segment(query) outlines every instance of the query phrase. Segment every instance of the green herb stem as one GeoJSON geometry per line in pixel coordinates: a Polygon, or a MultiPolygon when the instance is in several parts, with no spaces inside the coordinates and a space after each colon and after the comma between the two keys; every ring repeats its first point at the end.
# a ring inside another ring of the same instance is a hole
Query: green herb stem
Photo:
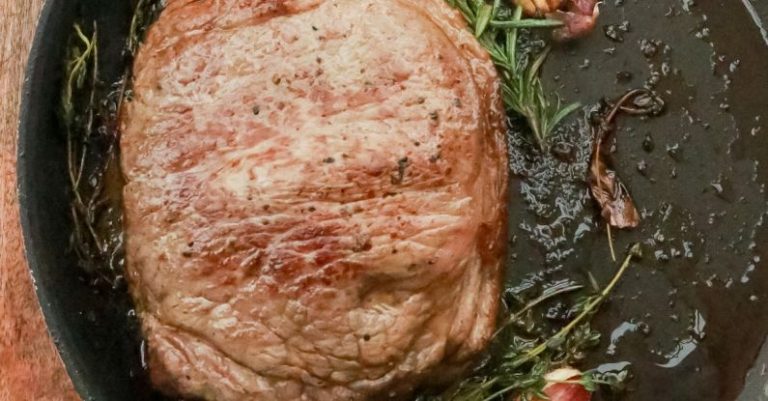
{"type": "Polygon", "coordinates": [[[617,272],[607,286],[596,296],[587,303],[582,312],[548,341],[541,344],[529,352],[513,364],[513,366],[519,366],[529,361],[543,352],[552,341],[556,341],[561,339],[568,335],[572,330],[588,318],[595,310],[607,297],[610,294],[621,279],[634,258],[641,255],[641,248],[639,244],[635,244],[630,250],[624,261],[617,272]]]}
{"type": "Polygon", "coordinates": [[[499,333],[526,313],[542,303],[561,295],[580,290],[584,286],[572,284],[573,285],[560,286],[555,288],[551,291],[546,291],[541,295],[528,303],[521,309],[510,316],[499,326],[494,336],[498,335],[499,333]]]}
{"type": "MultiPolygon", "coordinates": [[[[533,360],[539,356],[549,348],[553,344],[562,342],[573,330],[588,319],[606,299],[614,289],[626,272],[634,258],[641,256],[641,246],[638,244],[633,245],[621,266],[608,284],[598,295],[591,298],[585,305],[579,315],[575,318],[548,340],[540,344],[523,355],[517,358],[510,363],[511,368],[517,368],[533,360]]],[[[491,401],[519,387],[517,383],[499,390],[484,398],[483,401],[491,401]]]]}
{"type": "MultiPolygon", "coordinates": [[[[65,80],[60,93],[60,115],[66,138],[68,177],[70,189],[70,212],[73,226],[71,244],[80,265],[84,270],[95,275],[97,279],[113,284],[121,273],[119,260],[122,250],[122,235],[118,233],[122,224],[122,215],[110,207],[115,199],[107,186],[107,180],[114,175],[118,157],[117,134],[114,130],[117,114],[130,82],[132,60],[127,56],[124,77],[119,84],[109,85],[100,78],[99,41],[99,29],[94,21],[91,32],[83,29],[85,21],[80,21],[74,25],[69,41],[65,63],[65,80]]],[[[163,0],[135,0],[136,7],[131,21],[129,33],[125,43],[127,55],[134,56],[147,28],[163,7],[163,0]]]]}
{"type": "Polygon", "coordinates": [[[445,0],[451,5],[461,11],[478,40],[487,50],[498,70],[502,86],[502,96],[507,109],[523,118],[530,129],[534,140],[542,151],[548,148],[548,138],[563,119],[581,107],[577,102],[564,106],[558,96],[547,94],[540,79],[541,69],[548,53],[548,49],[535,57],[522,57],[518,54],[520,37],[519,29],[557,28],[564,24],[559,20],[523,18],[523,11],[521,7],[511,9],[498,0],[489,3],[485,0],[445,0]]]}
{"type": "Polygon", "coordinates": [[[561,27],[564,25],[562,21],[547,19],[525,19],[523,20],[494,20],[490,21],[489,25],[494,28],[505,29],[524,29],[547,28],[554,28],[561,27]]]}

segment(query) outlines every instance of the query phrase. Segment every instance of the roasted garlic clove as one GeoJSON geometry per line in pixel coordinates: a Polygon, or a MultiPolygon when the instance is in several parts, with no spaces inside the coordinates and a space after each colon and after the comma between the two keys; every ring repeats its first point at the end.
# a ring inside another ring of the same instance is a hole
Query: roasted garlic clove
{"type": "MultiPolygon", "coordinates": [[[[579,383],[582,377],[582,372],[572,368],[561,368],[547,374],[544,378],[547,383],[543,390],[543,394],[547,396],[546,401],[592,401],[592,393],[585,388],[583,384],[579,383]]],[[[544,399],[535,397],[530,401],[545,401],[544,399]]],[[[514,401],[521,401],[521,397],[517,397],[514,401]]]]}

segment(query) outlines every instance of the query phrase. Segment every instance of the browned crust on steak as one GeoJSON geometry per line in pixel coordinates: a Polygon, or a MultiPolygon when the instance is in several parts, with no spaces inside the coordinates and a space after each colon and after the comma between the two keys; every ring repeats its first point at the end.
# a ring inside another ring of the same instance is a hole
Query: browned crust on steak
{"type": "Polygon", "coordinates": [[[121,141],[127,233],[127,273],[148,342],[153,382],[166,393],[214,401],[269,400],[357,400],[404,397],[428,382],[449,380],[464,369],[491,338],[498,306],[501,268],[506,231],[507,164],[504,115],[494,65],[466,27],[461,16],[442,0],[172,0],[151,30],[135,62],[134,98],[121,109],[121,141]]]}

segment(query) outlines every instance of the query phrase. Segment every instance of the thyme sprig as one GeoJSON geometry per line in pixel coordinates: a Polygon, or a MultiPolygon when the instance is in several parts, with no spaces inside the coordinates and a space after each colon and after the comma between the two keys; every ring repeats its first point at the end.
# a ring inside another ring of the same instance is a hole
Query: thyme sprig
{"type": "Polygon", "coordinates": [[[62,124],[66,136],[67,158],[67,173],[70,190],[70,211],[73,227],[71,246],[82,268],[96,279],[113,285],[117,283],[122,272],[122,214],[113,206],[115,194],[107,186],[108,177],[115,174],[119,154],[116,122],[121,103],[128,93],[133,58],[149,24],[156,18],[165,3],[161,0],[137,0],[125,46],[126,64],[124,76],[112,85],[105,85],[100,73],[98,25],[94,22],[90,29],[84,29],[81,24],[74,24],[64,65],[65,81],[61,91],[60,110],[62,124]]]}
{"type": "Polygon", "coordinates": [[[70,212],[73,223],[72,246],[77,255],[81,265],[87,270],[94,272],[102,272],[95,267],[106,263],[111,271],[115,269],[115,250],[110,248],[111,242],[103,236],[98,226],[104,204],[104,187],[102,177],[110,160],[104,158],[94,163],[92,149],[101,145],[94,136],[99,115],[99,105],[97,95],[97,88],[99,84],[98,31],[94,23],[91,36],[86,35],[80,25],[74,25],[73,43],[68,52],[68,61],[65,65],[65,84],[62,90],[61,114],[66,134],[68,174],[72,197],[70,212]]]}
{"type": "Polygon", "coordinates": [[[133,66],[134,60],[138,52],[140,44],[144,41],[148,28],[158,17],[160,13],[165,7],[165,0],[138,0],[134,9],[124,51],[125,55],[125,67],[122,79],[118,82],[116,91],[110,95],[115,101],[117,105],[116,110],[120,110],[122,106],[123,101],[132,97],[131,85],[132,87],[133,66]]]}
{"type": "Polygon", "coordinates": [[[519,51],[520,29],[547,28],[555,28],[564,25],[560,21],[545,19],[531,19],[523,18],[523,10],[519,6],[513,9],[503,4],[501,0],[495,0],[491,3],[485,0],[445,0],[451,5],[461,11],[475,35],[490,55],[499,72],[504,102],[508,110],[515,113],[525,119],[539,148],[545,150],[549,147],[548,138],[563,119],[581,107],[579,103],[564,105],[557,94],[548,94],[544,88],[540,76],[543,64],[549,53],[549,48],[532,57],[519,51]]]}
{"type": "MultiPolygon", "coordinates": [[[[607,285],[596,293],[578,300],[571,308],[571,312],[575,317],[567,324],[550,336],[530,335],[530,331],[510,324],[496,335],[501,339],[502,348],[496,359],[491,361],[476,375],[465,380],[434,399],[446,401],[500,401],[513,396],[522,401],[548,398],[543,394],[544,387],[548,384],[545,375],[555,369],[575,364],[584,359],[584,351],[597,345],[600,340],[600,333],[592,329],[589,322],[626,273],[633,259],[641,257],[642,253],[640,245],[636,243],[629,251],[620,267],[607,285]]],[[[589,391],[594,392],[598,386],[603,385],[620,388],[627,377],[627,372],[606,372],[588,371],[575,381],[581,384],[589,391]]],[[[512,314],[514,320],[543,301],[552,298],[542,295],[512,314]]],[[[567,285],[550,292],[554,296],[577,290],[575,286],[567,285]]]]}
{"type": "Polygon", "coordinates": [[[157,18],[165,6],[165,0],[138,0],[132,18],[126,45],[126,49],[131,55],[135,55],[139,46],[144,39],[148,28],[157,18]]]}

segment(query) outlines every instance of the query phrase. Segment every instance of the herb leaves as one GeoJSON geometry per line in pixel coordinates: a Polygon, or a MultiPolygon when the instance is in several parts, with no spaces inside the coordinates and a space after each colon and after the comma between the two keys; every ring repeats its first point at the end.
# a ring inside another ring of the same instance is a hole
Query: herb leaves
{"type": "Polygon", "coordinates": [[[525,119],[535,141],[542,150],[549,149],[548,138],[559,123],[570,114],[580,108],[580,104],[576,103],[563,105],[559,96],[546,93],[540,78],[541,68],[549,52],[548,49],[533,57],[519,51],[520,29],[561,27],[563,22],[545,19],[524,19],[521,6],[513,9],[505,5],[499,0],[494,0],[492,4],[484,0],[445,0],[450,4],[461,11],[475,35],[489,53],[499,72],[502,85],[502,94],[506,108],[525,119]]]}
{"type": "MultiPolygon", "coordinates": [[[[422,397],[418,400],[465,401],[491,401],[511,399],[524,400],[547,399],[544,390],[548,383],[547,374],[557,369],[566,368],[582,361],[587,350],[596,346],[600,339],[600,334],[591,328],[589,322],[614,289],[629,268],[634,259],[642,257],[641,245],[634,244],[612,279],[602,290],[596,290],[595,294],[578,299],[570,309],[571,321],[552,334],[545,328],[518,322],[519,318],[541,303],[553,297],[581,288],[570,283],[562,283],[533,300],[511,316],[510,323],[503,326],[497,334],[498,345],[491,351],[491,357],[475,375],[456,385],[439,396],[430,398],[422,397]]],[[[627,376],[627,372],[600,372],[588,371],[578,380],[591,393],[600,385],[620,386],[627,376]]]]}

